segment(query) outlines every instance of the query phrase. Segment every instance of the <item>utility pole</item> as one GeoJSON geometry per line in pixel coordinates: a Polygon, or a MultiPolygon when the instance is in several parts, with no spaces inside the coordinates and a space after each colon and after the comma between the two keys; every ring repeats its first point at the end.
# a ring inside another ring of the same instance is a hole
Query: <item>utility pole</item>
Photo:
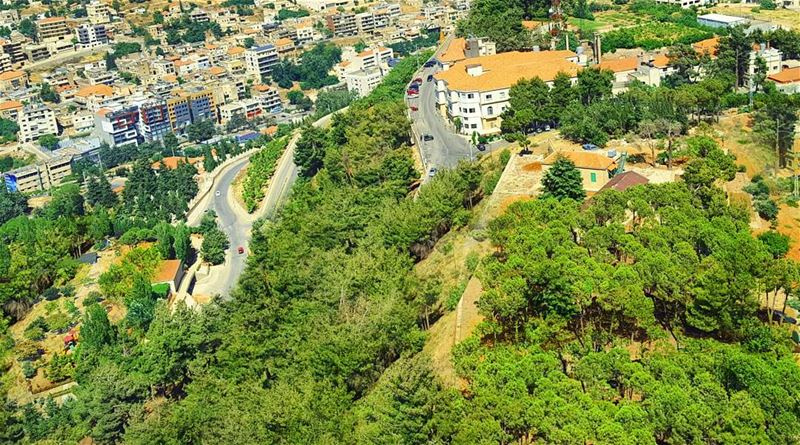
{"type": "Polygon", "coordinates": [[[777,165],[776,172],[780,168],[781,164],[780,147],[780,117],[776,117],[776,131],[775,146],[777,157],[777,165]]]}

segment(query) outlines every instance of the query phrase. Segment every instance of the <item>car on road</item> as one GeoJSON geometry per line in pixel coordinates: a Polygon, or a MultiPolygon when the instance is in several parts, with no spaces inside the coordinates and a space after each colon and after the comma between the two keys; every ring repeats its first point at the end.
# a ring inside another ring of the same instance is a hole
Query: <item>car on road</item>
{"type": "Polygon", "coordinates": [[[215,196],[217,197],[221,196],[221,192],[222,191],[218,190],[215,192],[215,196]]]}
{"type": "Polygon", "coordinates": [[[487,145],[485,143],[481,143],[476,146],[476,148],[480,151],[485,151],[487,149],[487,145]]]}
{"type": "Polygon", "coordinates": [[[244,248],[241,246],[239,246],[238,249],[237,248],[239,254],[243,254],[244,252],[244,248]]]}
{"type": "Polygon", "coordinates": [[[414,79],[413,83],[417,83],[418,84],[422,83],[422,78],[420,77],[418,77],[414,79]]]}
{"type": "Polygon", "coordinates": [[[428,75],[426,80],[428,81],[426,82],[431,82],[433,79],[433,75],[431,74],[432,75],[428,75]]]}
{"type": "Polygon", "coordinates": [[[428,176],[432,178],[433,177],[435,176],[438,171],[435,167],[431,167],[428,172],[428,176]]]}
{"type": "Polygon", "coordinates": [[[423,141],[430,141],[434,140],[434,137],[432,135],[428,134],[424,134],[422,137],[423,141]]]}
{"type": "Polygon", "coordinates": [[[407,91],[407,95],[412,97],[417,96],[419,95],[419,91],[415,89],[408,89],[407,91]]]}
{"type": "Polygon", "coordinates": [[[418,111],[418,107],[413,105],[409,107],[411,111],[416,111],[414,112],[418,111]]]}
{"type": "Polygon", "coordinates": [[[427,68],[428,68],[432,67],[436,65],[436,61],[432,59],[424,63],[424,67],[427,68]]]}

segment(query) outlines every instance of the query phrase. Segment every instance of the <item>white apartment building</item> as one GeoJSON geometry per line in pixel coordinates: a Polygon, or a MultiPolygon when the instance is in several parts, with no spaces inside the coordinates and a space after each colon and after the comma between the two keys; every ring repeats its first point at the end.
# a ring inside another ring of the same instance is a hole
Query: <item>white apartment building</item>
{"type": "Polygon", "coordinates": [[[41,103],[35,103],[24,106],[17,119],[19,130],[19,140],[22,142],[31,142],[38,139],[42,135],[49,134],[58,135],[58,129],[55,114],[50,108],[41,103]]]}
{"type": "Polygon", "coordinates": [[[162,78],[166,76],[176,75],[176,69],[174,61],[166,59],[155,60],[151,65],[152,69],[152,74],[158,78],[162,78]]]}
{"type": "Polygon", "coordinates": [[[15,29],[20,20],[19,10],[13,9],[9,9],[7,10],[0,10],[0,27],[6,27],[10,29],[15,29]]]}
{"type": "Polygon", "coordinates": [[[352,0],[297,0],[297,4],[307,9],[319,12],[334,10],[340,7],[347,8],[352,8],[354,4],[352,0]]]}
{"type": "Polygon", "coordinates": [[[83,112],[72,115],[72,123],[73,131],[76,133],[81,133],[90,131],[94,129],[94,115],[90,112],[83,112]]]}
{"type": "Polygon", "coordinates": [[[767,70],[767,75],[771,75],[779,73],[782,69],[782,53],[780,50],[773,48],[767,48],[765,44],[760,44],[758,50],[754,50],[750,52],[749,75],[753,75],[757,67],[757,59],[760,58],[765,62],[767,70]]]}
{"type": "Polygon", "coordinates": [[[223,105],[219,108],[220,112],[220,122],[223,126],[226,124],[237,115],[249,120],[259,116],[264,113],[260,100],[256,98],[249,99],[244,99],[223,105]]]}
{"type": "Polygon", "coordinates": [[[245,59],[246,71],[249,76],[257,78],[260,83],[262,78],[270,75],[273,67],[279,62],[278,54],[274,45],[269,44],[251,48],[245,51],[245,59]]]}
{"type": "Polygon", "coordinates": [[[105,25],[100,24],[96,25],[88,24],[83,24],[75,29],[75,33],[76,35],[78,48],[91,48],[101,46],[107,44],[109,40],[108,37],[105,25]]]}
{"type": "Polygon", "coordinates": [[[1,73],[13,70],[12,60],[11,56],[8,54],[0,52],[0,73],[1,73]]]}
{"type": "Polygon", "coordinates": [[[380,84],[384,76],[379,68],[372,68],[370,69],[364,69],[352,72],[349,72],[344,75],[344,80],[347,86],[348,91],[355,92],[360,97],[366,96],[380,84]]]}
{"type": "Polygon", "coordinates": [[[105,24],[110,23],[111,17],[110,8],[104,3],[98,0],[95,0],[86,5],[87,17],[90,23],[96,25],[101,24],[105,24]]]}
{"type": "Polygon", "coordinates": [[[72,156],[62,156],[45,162],[26,166],[3,174],[0,178],[5,180],[6,184],[11,184],[13,189],[23,193],[32,192],[50,189],[52,186],[60,184],[64,177],[69,176],[72,172],[72,156]]]}
{"type": "Polygon", "coordinates": [[[676,5],[680,6],[682,8],[686,9],[690,8],[694,6],[703,6],[707,5],[712,2],[708,0],[656,0],[657,3],[662,3],[676,5]]]}
{"type": "Polygon", "coordinates": [[[257,85],[252,88],[255,90],[254,98],[258,99],[261,104],[261,106],[266,112],[275,113],[282,111],[283,105],[278,90],[266,85],[257,85]]]}
{"type": "Polygon", "coordinates": [[[538,77],[550,85],[558,73],[565,73],[575,82],[580,68],[578,55],[571,51],[514,52],[498,54],[465,59],[452,65],[449,70],[435,74],[437,107],[444,117],[451,121],[458,119],[461,123],[461,133],[469,135],[475,132],[481,135],[495,134],[500,132],[501,114],[509,105],[509,90],[518,80],[538,77]]]}
{"type": "Polygon", "coordinates": [[[389,70],[388,61],[394,57],[393,50],[383,47],[378,47],[374,48],[369,48],[357,54],[351,50],[344,51],[342,56],[343,61],[334,66],[334,72],[340,80],[345,81],[344,77],[347,73],[378,68],[384,76],[389,70]]]}

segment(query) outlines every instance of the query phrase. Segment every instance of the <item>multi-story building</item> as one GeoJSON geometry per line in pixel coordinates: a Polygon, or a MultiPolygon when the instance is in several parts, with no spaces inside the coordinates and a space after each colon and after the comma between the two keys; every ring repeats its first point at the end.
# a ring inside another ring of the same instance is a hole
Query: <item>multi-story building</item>
{"type": "Polygon", "coordinates": [[[711,2],[708,0],[655,0],[659,3],[663,3],[681,6],[679,7],[686,9],[690,8],[694,6],[698,7],[701,6],[705,6],[711,2]]]}
{"type": "Polygon", "coordinates": [[[197,8],[192,10],[189,14],[190,20],[201,23],[205,23],[210,21],[210,17],[208,13],[201,9],[197,8]]]}
{"type": "Polygon", "coordinates": [[[146,141],[162,140],[166,134],[172,132],[172,128],[166,101],[160,100],[151,100],[139,105],[139,114],[138,129],[141,136],[146,141]]]}
{"type": "Polygon", "coordinates": [[[11,71],[13,68],[12,60],[11,56],[5,53],[0,53],[0,73],[11,71]]]}
{"type": "Polygon", "coordinates": [[[376,68],[380,70],[384,77],[389,70],[389,62],[394,56],[393,52],[390,48],[378,47],[367,49],[356,55],[351,49],[343,52],[343,61],[334,66],[334,71],[339,79],[344,81],[345,74],[364,70],[370,70],[376,68]]]}
{"type": "Polygon", "coordinates": [[[767,75],[771,75],[779,73],[782,69],[782,52],[775,48],[769,48],[764,44],[759,44],[750,54],[749,69],[748,74],[753,77],[758,67],[758,59],[761,59],[765,63],[767,71],[767,75]]]}
{"type": "Polygon", "coordinates": [[[277,50],[274,45],[269,44],[251,48],[245,51],[246,69],[249,76],[257,78],[260,81],[271,74],[272,69],[279,61],[277,50]]]}
{"type": "Polygon", "coordinates": [[[0,103],[0,117],[14,121],[17,121],[19,115],[23,108],[23,103],[15,100],[9,100],[4,102],[0,103]]]}
{"type": "Polygon", "coordinates": [[[113,85],[116,81],[118,77],[115,71],[108,70],[102,69],[88,69],[84,71],[84,75],[86,82],[90,85],[113,85]]]}
{"type": "Polygon", "coordinates": [[[53,40],[68,40],[71,33],[67,25],[66,18],[64,17],[49,17],[37,21],[37,36],[39,41],[46,42],[53,40]]]}
{"type": "Polygon", "coordinates": [[[174,61],[166,59],[158,59],[160,60],[153,61],[151,65],[152,69],[152,74],[158,78],[162,78],[166,76],[172,75],[176,75],[176,69],[174,61]]]}
{"type": "Polygon", "coordinates": [[[255,98],[245,99],[226,104],[220,107],[220,123],[224,125],[236,116],[240,116],[246,119],[252,119],[264,114],[264,111],[259,100],[255,98]]]}
{"type": "Polygon", "coordinates": [[[472,38],[468,39],[462,38],[455,38],[450,43],[442,55],[437,58],[441,69],[446,72],[453,64],[469,58],[492,55],[496,54],[496,47],[495,43],[484,39],[480,39],[472,38]]]}
{"type": "Polygon", "coordinates": [[[297,4],[303,7],[317,12],[321,12],[335,10],[339,8],[353,8],[353,0],[297,0],[297,4]]]}
{"type": "Polygon", "coordinates": [[[108,5],[99,0],[95,0],[86,5],[87,16],[90,23],[96,25],[105,24],[110,23],[111,19],[111,14],[110,9],[108,5]]]}
{"type": "Polygon", "coordinates": [[[48,59],[50,56],[50,50],[47,45],[41,44],[37,44],[33,45],[25,45],[24,50],[26,54],[26,58],[33,62],[35,62],[48,59]]]}
{"type": "Polygon", "coordinates": [[[375,88],[379,85],[384,77],[380,69],[376,68],[371,68],[345,73],[344,78],[348,90],[356,93],[359,97],[363,97],[367,95],[375,88]]]}
{"type": "Polygon", "coordinates": [[[481,135],[500,133],[501,114],[509,105],[509,90],[518,80],[538,77],[550,85],[557,74],[563,72],[575,81],[580,68],[578,55],[571,51],[513,52],[465,59],[452,65],[449,70],[433,74],[436,81],[436,103],[442,115],[451,121],[460,121],[461,133],[468,134],[475,132],[481,135]]]}
{"type": "Polygon", "coordinates": [[[21,90],[27,87],[27,77],[26,72],[15,70],[0,73],[0,92],[8,92],[21,90]]]}
{"type": "Polygon", "coordinates": [[[54,135],[58,134],[58,128],[55,114],[52,109],[39,102],[25,105],[19,114],[17,120],[19,128],[19,140],[22,142],[30,142],[36,140],[41,136],[48,134],[54,135]]]}
{"type": "Polygon", "coordinates": [[[167,100],[167,108],[173,132],[182,132],[186,126],[192,123],[204,120],[217,120],[217,111],[213,91],[202,88],[197,88],[187,91],[180,91],[177,96],[167,100]]]}
{"type": "Polygon", "coordinates": [[[283,55],[291,53],[295,50],[295,44],[292,39],[284,38],[279,38],[275,43],[276,48],[279,54],[283,55]]]}
{"type": "Polygon", "coordinates": [[[98,137],[112,147],[122,146],[134,144],[138,145],[141,141],[138,130],[139,112],[138,107],[132,106],[115,110],[105,108],[98,110],[94,117],[95,121],[95,129],[98,137]]]}
{"type": "Polygon", "coordinates": [[[14,9],[10,9],[6,10],[0,10],[0,27],[5,27],[11,29],[15,29],[20,20],[20,15],[18,10],[14,9]]]}
{"type": "Polygon", "coordinates": [[[62,156],[43,162],[23,167],[3,174],[3,177],[6,187],[13,191],[17,191],[24,193],[46,190],[52,187],[60,184],[63,178],[72,174],[72,156],[62,156]]]}
{"type": "Polygon", "coordinates": [[[312,21],[302,21],[294,24],[294,35],[293,39],[297,45],[301,46],[314,40],[315,32],[314,25],[312,21]]]}
{"type": "Polygon", "coordinates": [[[13,64],[15,64],[29,60],[23,48],[23,42],[20,40],[16,41],[8,40],[2,40],[2,51],[10,56],[13,64]]]}
{"type": "Polygon", "coordinates": [[[114,91],[112,87],[104,84],[100,84],[96,85],[89,85],[79,88],[74,94],[74,103],[90,111],[96,111],[107,106],[114,96],[114,91]]]}
{"type": "Polygon", "coordinates": [[[350,12],[340,12],[326,16],[326,27],[332,32],[335,37],[352,36],[358,34],[358,28],[356,22],[356,15],[350,12]]]}
{"type": "Polygon", "coordinates": [[[253,87],[255,91],[253,97],[258,99],[263,109],[270,113],[278,113],[282,111],[282,102],[278,90],[263,84],[260,84],[253,87]]]}
{"type": "Polygon", "coordinates": [[[88,24],[84,24],[76,28],[77,46],[80,48],[91,48],[104,45],[109,41],[105,25],[100,24],[94,25],[88,24]]]}

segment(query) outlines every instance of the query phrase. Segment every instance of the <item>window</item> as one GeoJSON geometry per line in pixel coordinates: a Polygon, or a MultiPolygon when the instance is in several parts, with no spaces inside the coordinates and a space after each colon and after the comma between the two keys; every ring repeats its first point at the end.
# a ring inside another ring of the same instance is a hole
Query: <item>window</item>
{"type": "Polygon", "coordinates": [[[472,93],[468,93],[467,96],[468,99],[470,99],[474,98],[474,94],[472,93]]]}
{"type": "Polygon", "coordinates": [[[471,128],[474,129],[478,128],[477,127],[477,124],[471,124],[471,128]]]}
{"type": "Polygon", "coordinates": [[[475,112],[475,108],[469,108],[468,112],[470,113],[474,113],[475,112]]]}
{"type": "Polygon", "coordinates": [[[597,174],[593,172],[591,173],[590,174],[590,179],[592,183],[596,183],[597,181],[597,174]]]}
{"type": "Polygon", "coordinates": [[[491,106],[487,107],[487,114],[491,116],[492,114],[493,116],[493,108],[494,107],[491,106]]]}
{"type": "Polygon", "coordinates": [[[488,94],[484,97],[488,100],[492,99],[492,95],[490,94],[488,94]]]}

